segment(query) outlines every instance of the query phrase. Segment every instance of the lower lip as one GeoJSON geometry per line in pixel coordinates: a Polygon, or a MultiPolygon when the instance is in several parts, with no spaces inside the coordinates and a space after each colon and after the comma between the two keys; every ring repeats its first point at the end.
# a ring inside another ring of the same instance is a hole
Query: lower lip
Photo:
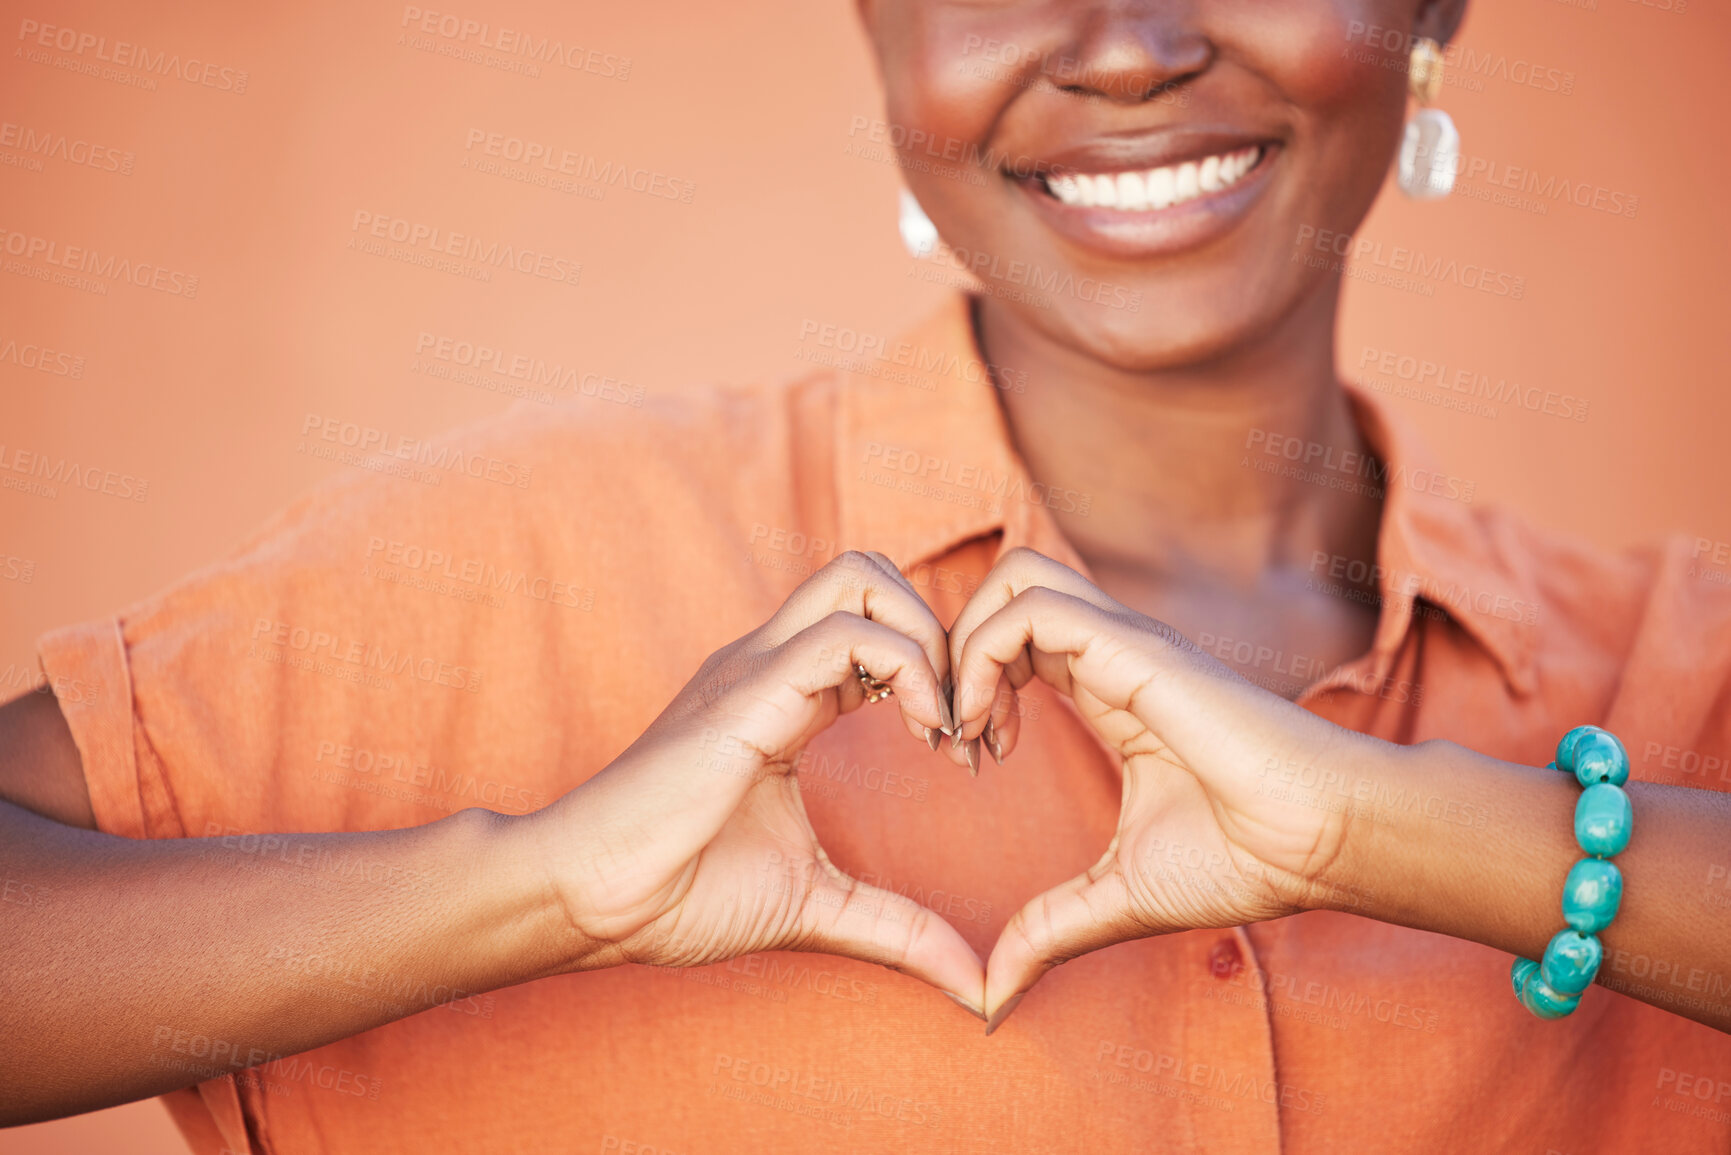
{"type": "Polygon", "coordinates": [[[1165,209],[1133,211],[1065,204],[1047,192],[1037,178],[1014,181],[1047,222],[1066,238],[1082,247],[1118,258],[1136,259],[1167,255],[1205,244],[1230,231],[1250,210],[1270,182],[1270,172],[1282,153],[1278,145],[1265,143],[1259,163],[1233,185],[1165,209]]]}

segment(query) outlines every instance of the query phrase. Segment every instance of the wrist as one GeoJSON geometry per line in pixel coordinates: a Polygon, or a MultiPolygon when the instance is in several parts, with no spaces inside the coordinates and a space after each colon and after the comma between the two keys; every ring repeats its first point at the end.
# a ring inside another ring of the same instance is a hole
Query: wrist
{"type": "Polygon", "coordinates": [[[1409,746],[1384,745],[1388,752],[1368,771],[1377,793],[1354,814],[1349,836],[1319,893],[1318,908],[1363,913],[1382,921],[1470,939],[1508,950],[1542,950],[1564,872],[1579,855],[1572,842],[1573,789],[1561,774],[1493,759],[1450,741],[1435,739],[1409,746]]]}
{"type": "Polygon", "coordinates": [[[1456,820],[1470,825],[1474,820],[1469,808],[1429,787],[1422,767],[1429,742],[1411,747],[1359,735],[1337,767],[1339,784],[1334,802],[1340,822],[1336,850],[1312,880],[1303,908],[1381,917],[1402,902],[1394,891],[1395,877],[1387,868],[1391,852],[1423,851],[1412,840],[1422,842],[1434,822],[1456,820]]]}
{"type": "Polygon", "coordinates": [[[570,918],[565,889],[555,875],[555,859],[549,852],[549,825],[543,818],[552,808],[521,815],[510,815],[474,808],[452,814],[447,852],[463,879],[469,927],[468,937],[483,954],[474,962],[492,987],[505,986],[580,969],[589,948],[570,918]]]}

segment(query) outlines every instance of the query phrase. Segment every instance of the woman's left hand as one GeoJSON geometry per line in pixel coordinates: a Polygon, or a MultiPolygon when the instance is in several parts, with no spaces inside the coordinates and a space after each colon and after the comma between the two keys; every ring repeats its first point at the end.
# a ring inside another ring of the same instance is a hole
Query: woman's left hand
{"type": "Polygon", "coordinates": [[[951,627],[950,640],[956,711],[963,739],[979,738],[1007,756],[1016,738],[1015,689],[1036,676],[1072,699],[1085,719],[1123,759],[1123,793],[1118,829],[1102,858],[1087,872],[1033,899],[1011,918],[993,951],[987,967],[986,1009],[993,1030],[1042,975],[1059,963],[1114,943],[1187,929],[1236,926],[1306,910],[1347,841],[1351,797],[1399,747],[1338,727],[1242,678],[1166,625],[1123,606],[1073,570],[1030,549],[1017,549],[1002,557],[951,627]]]}

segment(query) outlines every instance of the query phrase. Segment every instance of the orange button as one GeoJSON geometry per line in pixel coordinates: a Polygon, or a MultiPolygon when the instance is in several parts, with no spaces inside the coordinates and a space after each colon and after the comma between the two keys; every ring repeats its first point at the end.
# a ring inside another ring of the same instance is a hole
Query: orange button
{"type": "Polygon", "coordinates": [[[1209,971],[1217,978],[1224,980],[1231,980],[1243,966],[1242,952],[1236,940],[1232,938],[1225,938],[1216,943],[1209,953],[1209,971]]]}

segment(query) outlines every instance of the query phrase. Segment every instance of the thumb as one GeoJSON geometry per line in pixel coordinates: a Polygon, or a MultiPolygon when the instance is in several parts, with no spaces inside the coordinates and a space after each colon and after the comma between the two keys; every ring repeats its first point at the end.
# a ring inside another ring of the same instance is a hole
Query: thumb
{"type": "Polygon", "coordinates": [[[938,988],[971,1013],[983,1019],[984,968],[978,954],[941,915],[902,895],[855,880],[834,867],[819,849],[819,869],[799,914],[798,947],[874,963],[909,975],[938,988]]]}
{"type": "Polygon", "coordinates": [[[1114,870],[1104,875],[1082,874],[1030,900],[1008,922],[994,946],[987,965],[985,1006],[988,1036],[999,1027],[1038,980],[1057,965],[1103,947],[1138,937],[1122,875],[1114,870]]]}

